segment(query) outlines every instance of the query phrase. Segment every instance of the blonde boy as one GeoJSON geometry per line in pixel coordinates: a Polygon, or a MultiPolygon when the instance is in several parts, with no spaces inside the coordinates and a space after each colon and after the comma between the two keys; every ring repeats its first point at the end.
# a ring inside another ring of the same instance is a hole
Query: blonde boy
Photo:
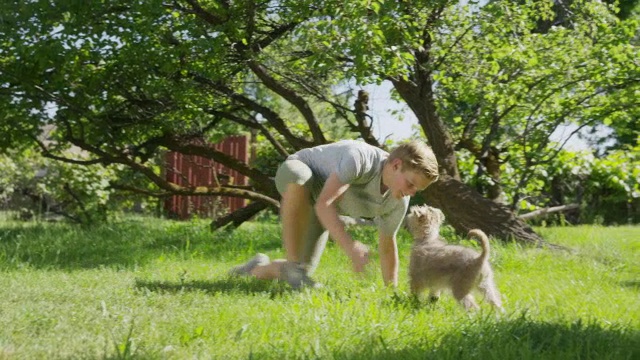
{"type": "Polygon", "coordinates": [[[258,254],[248,262],[232,269],[231,275],[251,275],[261,279],[280,279],[286,281],[294,288],[306,286],[315,287],[316,283],[309,277],[315,269],[330,235],[351,260],[354,272],[361,272],[368,261],[369,250],[367,246],[351,238],[337,215],[373,218],[378,227],[381,268],[384,284],[392,286],[397,286],[398,262],[396,234],[408,209],[409,197],[423,190],[438,178],[438,163],[432,151],[424,142],[414,141],[400,145],[390,153],[360,141],[345,140],[334,143],[301,150],[287,158],[280,166],[276,174],[276,185],[282,196],[280,212],[286,259],[270,261],[266,255],[258,254]]]}

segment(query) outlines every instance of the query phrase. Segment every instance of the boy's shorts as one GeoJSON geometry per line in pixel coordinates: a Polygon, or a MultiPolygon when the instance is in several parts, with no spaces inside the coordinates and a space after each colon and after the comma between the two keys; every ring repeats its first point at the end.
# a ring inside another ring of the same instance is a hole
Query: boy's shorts
{"type": "Polygon", "coordinates": [[[314,202],[311,194],[314,189],[321,185],[309,167],[299,160],[286,160],[278,168],[275,179],[277,189],[281,195],[285,192],[288,185],[292,183],[304,186],[307,190],[308,201],[311,205],[311,211],[309,212],[308,227],[305,235],[303,235],[302,244],[299,256],[300,261],[306,267],[308,275],[311,275],[317,266],[326,245],[328,238],[328,232],[321,225],[317,217],[313,206],[314,202]]]}

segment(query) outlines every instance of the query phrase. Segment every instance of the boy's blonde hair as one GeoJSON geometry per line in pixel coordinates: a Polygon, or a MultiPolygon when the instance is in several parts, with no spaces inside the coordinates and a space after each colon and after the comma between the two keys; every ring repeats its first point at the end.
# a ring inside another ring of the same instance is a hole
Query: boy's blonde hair
{"type": "Polygon", "coordinates": [[[391,161],[397,158],[402,160],[403,166],[402,171],[413,171],[422,174],[433,182],[434,182],[439,178],[438,163],[436,157],[432,150],[424,141],[413,140],[402,144],[395,148],[390,154],[388,160],[391,161]]]}

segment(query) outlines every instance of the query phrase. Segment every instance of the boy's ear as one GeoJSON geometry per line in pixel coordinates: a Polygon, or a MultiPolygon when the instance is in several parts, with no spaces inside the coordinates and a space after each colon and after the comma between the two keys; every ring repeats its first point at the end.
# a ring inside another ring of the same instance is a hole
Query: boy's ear
{"type": "Polygon", "coordinates": [[[393,170],[402,170],[403,161],[399,158],[396,158],[391,161],[391,165],[393,170]]]}

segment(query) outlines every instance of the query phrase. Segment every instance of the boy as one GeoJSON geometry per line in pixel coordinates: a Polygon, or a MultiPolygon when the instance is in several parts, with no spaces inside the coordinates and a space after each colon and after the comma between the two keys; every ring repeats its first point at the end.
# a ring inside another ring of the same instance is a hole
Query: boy
{"type": "Polygon", "coordinates": [[[233,268],[230,273],[234,275],[251,275],[261,279],[280,279],[286,281],[295,289],[305,286],[313,287],[317,285],[309,276],[315,269],[330,235],[351,260],[354,272],[361,272],[368,261],[369,248],[361,242],[352,240],[338,216],[340,214],[355,217],[375,218],[379,234],[379,249],[382,274],[385,285],[397,286],[398,260],[396,234],[408,209],[409,197],[424,189],[438,178],[438,163],[432,151],[424,142],[414,141],[400,145],[390,154],[378,148],[360,141],[345,140],[334,143],[301,150],[290,156],[280,165],[275,178],[277,188],[282,196],[280,211],[286,260],[270,260],[265,254],[259,254],[245,264],[233,268]]]}

